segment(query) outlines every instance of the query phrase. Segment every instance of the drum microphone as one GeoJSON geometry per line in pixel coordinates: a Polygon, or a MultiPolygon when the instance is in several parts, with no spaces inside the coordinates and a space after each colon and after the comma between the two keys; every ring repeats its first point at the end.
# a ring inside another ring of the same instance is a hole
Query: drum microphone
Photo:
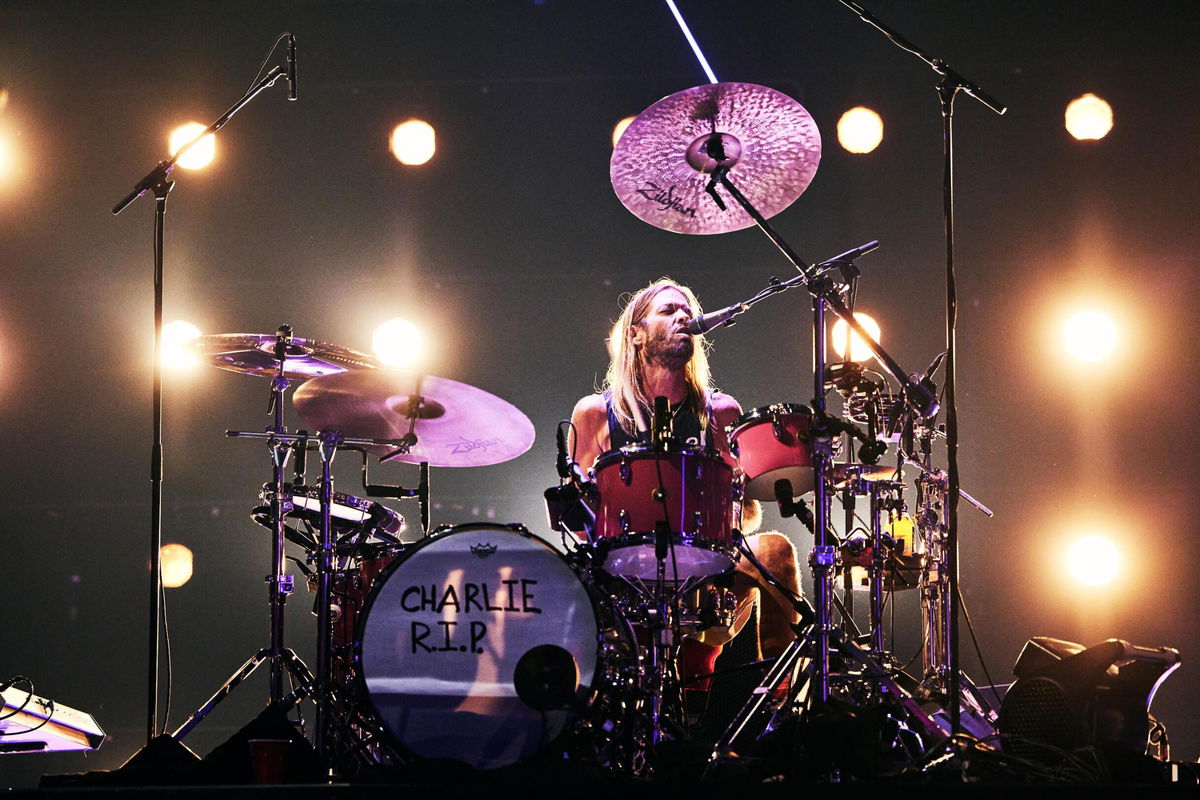
{"type": "Polygon", "coordinates": [[[667,397],[660,395],[655,397],[652,426],[652,440],[655,447],[666,450],[673,435],[673,416],[670,409],[670,404],[667,397]]]}
{"type": "Polygon", "coordinates": [[[571,473],[569,459],[562,424],[560,423],[556,430],[556,445],[557,449],[556,468],[558,476],[562,479],[566,479],[571,478],[571,473]]]}
{"type": "Polygon", "coordinates": [[[287,37],[286,66],[286,77],[288,85],[288,100],[293,101],[297,100],[297,80],[296,57],[296,41],[295,36],[289,33],[287,37]]]}
{"type": "Polygon", "coordinates": [[[694,335],[702,334],[722,325],[729,324],[735,324],[734,318],[750,307],[744,303],[738,303],[722,309],[695,317],[688,323],[685,329],[687,333],[694,335]]]}

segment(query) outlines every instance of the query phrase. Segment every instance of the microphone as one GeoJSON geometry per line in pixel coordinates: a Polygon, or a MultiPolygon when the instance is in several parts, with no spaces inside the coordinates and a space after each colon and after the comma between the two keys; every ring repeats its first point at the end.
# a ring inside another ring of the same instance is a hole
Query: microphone
{"type": "Polygon", "coordinates": [[[289,33],[287,37],[286,66],[286,77],[288,84],[288,101],[295,101],[297,96],[296,41],[295,36],[289,33]]]}
{"type": "Polygon", "coordinates": [[[843,262],[850,262],[877,249],[881,245],[877,239],[872,241],[831,258],[824,262],[820,266],[828,265],[843,262]]]}
{"type": "Polygon", "coordinates": [[[557,450],[556,467],[557,473],[561,479],[572,478],[569,459],[562,425],[560,424],[556,430],[556,446],[557,450]]]}
{"type": "Polygon", "coordinates": [[[693,335],[701,334],[725,324],[731,324],[734,317],[746,310],[748,306],[744,303],[738,303],[728,307],[693,318],[686,327],[686,332],[693,335]]]}

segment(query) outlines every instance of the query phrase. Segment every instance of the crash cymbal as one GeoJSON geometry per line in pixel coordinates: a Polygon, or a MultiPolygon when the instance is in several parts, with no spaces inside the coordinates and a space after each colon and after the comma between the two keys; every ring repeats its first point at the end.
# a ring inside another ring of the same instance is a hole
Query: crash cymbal
{"type": "MultiPolygon", "coordinates": [[[[234,333],[200,336],[193,345],[203,360],[216,367],[231,371],[270,378],[275,376],[278,362],[275,355],[277,334],[258,334],[234,333]]],[[[292,338],[285,354],[284,373],[289,380],[303,380],[350,370],[373,369],[380,365],[373,356],[328,343],[309,339],[292,338]]]]}
{"type": "Polygon", "coordinates": [[[610,163],[610,179],[619,199],[636,217],[665,230],[689,234],[715,234],[738,230],[755,224],[749,214],[722,189],[718,190],[727,207],[723,212],[704,189],[717,165],[728,167],[730,181],[764,218],[770,218],[793,203],[811,183],[820,160],[822,139],[810,114],[797,101],[774,89],[747,83],[717,83],[691,88],[666,97],[640,113],[626,129],[614,149],[610,163]]]}
{"type": "Polygon", "coordinates": [[[413,432],[418,440],[407,453],[397,453],[397,447],[388,445],[371,446],[370,451],[386,459],[413,463],[424,462],[440,467],[470,467],[497,464],[519,456],[528,450],[536,437],[530,419],[515,406],[483,390],[452,380],[400,370],[357,370],[317,377],[303,384],[293,395],[293,403],[300,417],[315,430],[339,430],[346,437],[399,440],[409,434],[409,400],[418,390],[423,400],[413,432]]]}

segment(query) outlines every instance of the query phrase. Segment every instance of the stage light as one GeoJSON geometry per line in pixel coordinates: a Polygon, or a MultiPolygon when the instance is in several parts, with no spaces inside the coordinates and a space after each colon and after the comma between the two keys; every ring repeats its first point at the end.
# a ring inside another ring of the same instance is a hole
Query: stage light
{"type": "Polygon", "coordinates": [[[5,178],[13,172],[14,168],[14,157],[9,143],[5,138],[0,138],[0,178],[5,178]]]}
{"type": "Polygon", "coordinates": [[[419,329],[410,321],[400,318],[395,318],[383,323],[376,329],[372,341],[373,350],[383,365],[389,367],[407,367],[417,362],[422,354],[423,342],[419,329]]]}
{"type": "Polygon", "coordinates": [[[1067,556],[1067,564],[1070,574],[1079,582],[1089,586],[1098,586],[1110,583],[1119,573],[1121,565],[1121,555],[1115,544],[1110,540],[1101,536],[1089,535],[1076,540],[1069,548],[1067,556]]]}
{"type": "MultiPolygon", "coordinates": [[[[831,334],[831,342],[834,350],[839,358],[845,359],[848,351],[850,360],[858,362],[870,359],[873,355],[867,344],[840,318],[834,323],[831,334]]],[[[871,317],[864,313],[855,312],[854,317],[876,343],[880,341],[881,329],[878,323],[871,317]]]]}
{"type": "Polygon", "coordinates": [[[628,127],[634,120],[635,116],[628,116],[617,122],[613,129],[612,136],[612,145],[615,148],[620,138],[628,127]]]}
{"type": "Polygon", "coordinates": [[[436,150],[436,136],[434,128],[426,121],[411,119],[395,127],[391,135],[390,149],[397,160],[404,165],[415,166],[424,164],[432,158],[436,150]]]}
{"type": "Polygon", "coordinates": [[[1111,318],[1102,312],[1094,310],[1083,310],[1070,317],[1062,328],[1063,343],[1069,355],[1079,361],[1091,363],[1101,361],[1112,354],[1117,344],[1117,329],[1111,318]]]}
{"type": "Polygon", "coordinates": [[[171,543],[161,546],[160,551],[160,567],[163,586],[169,588],[180,588],[189,581],[193,574],[193,552],[183,544],[171,543]]]}
{"type": "MultiPolygon", "coordinates": [[[[204,168],[212,162],[215,156],[215,135],[209,134],[202,139],[190,149],[176,162],[177,166],[187,169],[196,170],[204,168]]],[[[176,128],[169,136],[169,151],[173,155],[205,130],[208,126],[193,122],[176,128]]]]}
{"type": "Polygon", "coordinates": [[[201,331],[194,324],[181,320],[177,320],[163,326],[160,353],[161,363],[164,369],[179,371],[184,371],[196,366],[199,362],[199,357],[192,346],[192,342],[201,335],[201,331]]]}
{"type": "Polygon", "coordinates": [[[868,108],[860,106],[849,110],[842,115],[837,124],[837,132],[838,140],[842,147],[849,152],[859,154],[869,153],[878,147],[883,137],[883,122],[879,114],[868,108]]]}
{"type": "Polygon", "coordinates": [[[1065,128],[1077,140],[1099,140],[1108,134],[1113,126],[1113,114],[1111,106],[1103,99],[1091,93],[1087,93],[1075,99],[1065,109],[1065,128]]]}

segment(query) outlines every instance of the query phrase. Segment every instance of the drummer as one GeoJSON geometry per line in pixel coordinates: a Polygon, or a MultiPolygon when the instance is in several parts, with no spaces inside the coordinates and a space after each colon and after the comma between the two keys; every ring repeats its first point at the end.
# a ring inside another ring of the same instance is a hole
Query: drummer
{"type": "MultiPolygon", "coordinates": [[[[735,398],[713,389],[704,336],[686,333],[687,324],[701,309],[691,289],[664,277],[631,296],[614,327],[609,343],[610,359],[603,392],[583,397],[573,409],[571,446],[575,461],[590,470],[600,455],[628,444],[649,441],[654,397],[665,396],[670,402],[673,436],[684,446],[715,450],[733,466],[726,429],[743,414],[735,398]]],[[[734,591],[738,600],[738,619],[744,621],[753,603],[759,606],[759,646],[762,657],[778,656],[795,637],[791,626],[798,620],[791,604],[774,589],[767,586],[753,566],[742,559],[735,574],[734,591]]],[[[752,552],[786,588],[799,593],[798,568],[794,547],[786,536],[772,531],[746,537],[752,552]]],[[[751,500],[743,510],[743,535],[755,532],[761,520],[760,504],[751,500]]],[[[718,646],[737,632],[703,638],[706,644],[718,646]]]]}

